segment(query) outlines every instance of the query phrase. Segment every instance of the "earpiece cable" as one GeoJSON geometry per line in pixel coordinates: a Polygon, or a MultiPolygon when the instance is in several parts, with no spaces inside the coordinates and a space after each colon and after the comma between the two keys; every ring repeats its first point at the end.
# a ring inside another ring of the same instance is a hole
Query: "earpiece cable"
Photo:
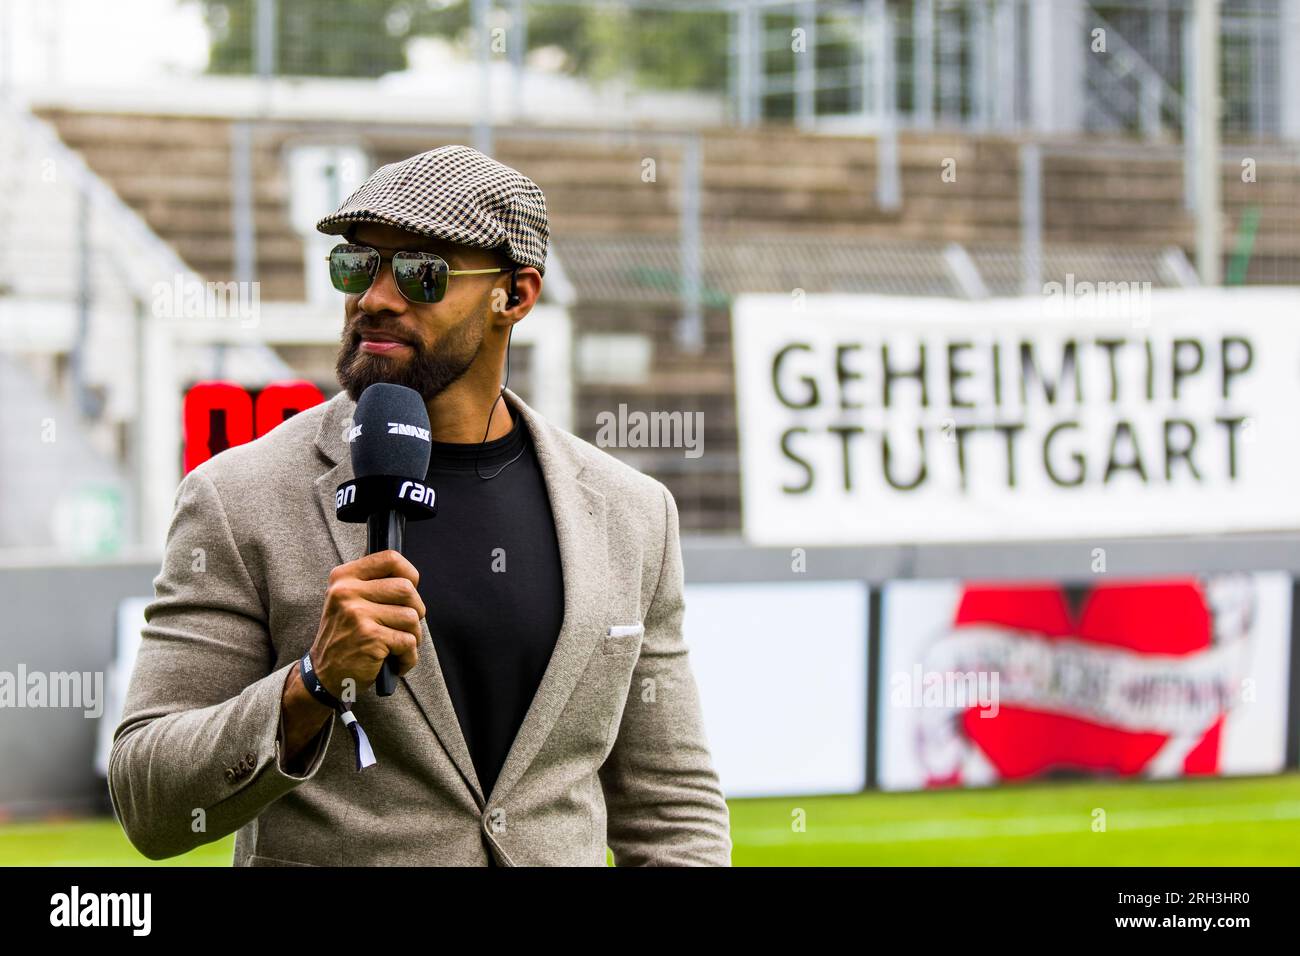
{"type": "MultiPolygon", "coordinates": [[[[510,371],[510,346],[513,330],[513,323],[508,332],[505,381],[502,385],[501,389],[490,410],[483,440],[480,444],[479,453],[486,442],[497,403],[503,398],[505,388],[508,384],[510,371]]],[[[481,479],[488,480],[497,476],[507,467],[522,456],[526,446],[513,458],[501,466],[490,475],[485,476],[480,473],[478,468],[479,458],[477,452],[474,462],[476,475],[481,479]]],[[[514,291],[514,278],[512,274],[512,294],[514,291]]]]}

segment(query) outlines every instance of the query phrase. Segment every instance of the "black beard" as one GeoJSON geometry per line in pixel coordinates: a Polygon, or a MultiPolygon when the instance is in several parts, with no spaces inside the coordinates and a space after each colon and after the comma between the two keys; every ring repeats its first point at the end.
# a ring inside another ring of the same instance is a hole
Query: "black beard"
{"type": "Polygon", "coordinates": [[[458,345],[466,342],[469,322],[447,332],[434,351],[429,351],[420,342],[407,342],[413,353],[405,360],[391,358],[383,354],[362,352],[359,334],[346,332],[336,363],[336,373],[340,384],[354,401],[359,401],[362,393],[372,384],[383,382],[413,388],[427,403],[461,377],[472,366],[478,348],[468,348],[456,355],[458,345]]]}

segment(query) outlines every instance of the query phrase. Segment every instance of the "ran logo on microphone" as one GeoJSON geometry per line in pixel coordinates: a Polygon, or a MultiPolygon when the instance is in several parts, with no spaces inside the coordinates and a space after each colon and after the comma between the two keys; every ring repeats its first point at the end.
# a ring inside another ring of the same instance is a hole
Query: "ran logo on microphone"
{"type": "Polygon", "coordinates": [[[400,487],[398,497],[405,498],[417,503],[433,504],[435,495],[434,489],[421,483],[408,480],[403,482],[400,487]]]}
{"type": "Polygon", "coordinates": [[[50,924],[55,927],[131,927],[135,936],[148,936],[151,930],[151,893],[93,893],[81,894],[78,886],[72,885],[70,893],[57,893],[51,897],[50,924]]]}
{"type": "Polygon", "coordinates": [[[430,430],[416,426],[403,423],[389,422],[389,433],[421,438],[427,442],[431,441],[430,430]]]}

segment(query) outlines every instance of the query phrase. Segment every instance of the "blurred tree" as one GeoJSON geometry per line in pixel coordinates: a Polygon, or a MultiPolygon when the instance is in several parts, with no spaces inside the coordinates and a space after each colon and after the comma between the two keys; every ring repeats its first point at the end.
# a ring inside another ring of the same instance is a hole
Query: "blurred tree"
{"type": "MultiPolygon", "coordinates": [[[[273,68],[277,74],[341,77],[375,77],[407,67],[403,42],[411,25],[410,8],[417,5],[401,0],[276,0],[276,54],[273,68]]],[[[255,29],[257,0],[201,0],[212,41],[209,72],[225,74],[248,74],[256,71],[255,29]]]]}
{"type": "MultiPolygon", "coordinates": [[[[622,77],[649,88],[720,90],[727,84],[727,14],[702,14],[598,5],[594,4],[527,4],[527,40],[529,52],[548,47],[562,51],[564,71],[598,81],[622,77]]],[[[406,68],[405,43],[414,36],[441,36],[470,54],[473,41],[471,0],[277,0],[277,72],[289,75],[371,77],[406,68]]],[[[249,73],[255,71],[254,31],[256,0],[201,0],[212,37],[210,73],[249,73]]],[[[506,43],[510,43],[508,5],[496,3],[490,23],[506,28],[506,43]]]]}

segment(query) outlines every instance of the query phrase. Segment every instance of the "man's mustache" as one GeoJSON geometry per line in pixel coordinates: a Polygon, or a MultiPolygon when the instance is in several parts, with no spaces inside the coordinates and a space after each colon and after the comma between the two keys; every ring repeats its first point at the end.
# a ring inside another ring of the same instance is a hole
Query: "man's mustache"
{"type": "Polygon", "coordinates": [[[366,337],[370,337],[381,340],[392,340],[419,350],[423,344],[416,338],[401,330],[375,323],[357,323],[352,326],[348,333],[349,343],[353,349],[359,348],[360,341],[366,337]]]}

